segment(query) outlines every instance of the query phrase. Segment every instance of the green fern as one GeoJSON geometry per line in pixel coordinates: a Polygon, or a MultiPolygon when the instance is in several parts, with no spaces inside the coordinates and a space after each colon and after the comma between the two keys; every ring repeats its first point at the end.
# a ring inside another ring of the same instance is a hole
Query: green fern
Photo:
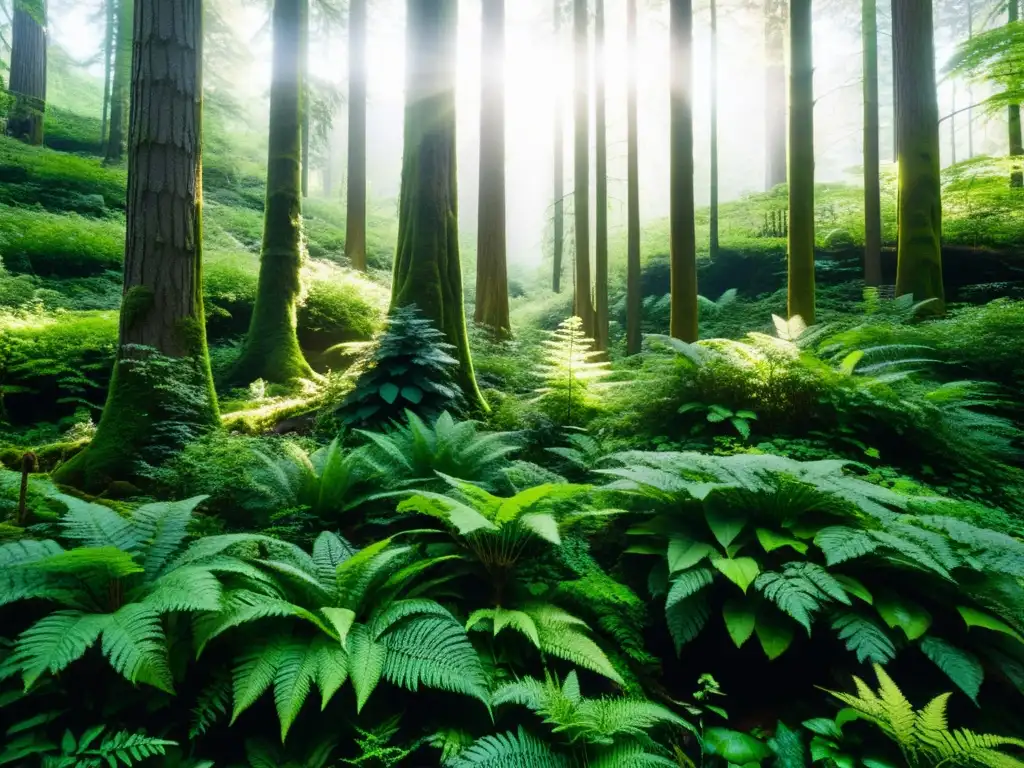
{"type": "Polygon", "coordinates": [[[515,768],[519,766],[530,766],[530,768],[570,768],[571,763],[566,757],[555,754],[541,741],[531,736],[520,728],[517,734],[508,733],[484,737],[460,752],[445,764],[449,768],[515,768]]]}
{"type": "Polygon", "coordinates": [[[949,730],[946,711],[949,693],[935,698],[920,710],[915,710],[896,684],[877,663],[874,668],[880,688],[875,692],[859,678],[854,678],[858,695],[831,691],[832,695],[877,727],[898,746],[909,766],[924,768],[934,766],[985,766],[989,768],[1019,768],[1024,765],[1024,761],[1004,752],[1005,748],[1024,749],[1024,740],[987,734],[979,734],[965,729],[949,730]]]}

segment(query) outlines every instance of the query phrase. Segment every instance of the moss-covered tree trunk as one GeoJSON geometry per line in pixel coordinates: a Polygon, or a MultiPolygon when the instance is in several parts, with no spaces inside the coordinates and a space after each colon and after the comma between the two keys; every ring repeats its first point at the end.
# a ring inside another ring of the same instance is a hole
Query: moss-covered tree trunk
{"type": "Polygon", "coordinates": [[[865,244],[864,267],[865,281],[868,286],[880,286],[882,278],[881,267],[882,225],[880,202],[880,134],[878,69],[877,11],[876,0],[862,0],[863,67],[864,137],[863,143],[865,202],[865,244]]]}
{"type": "MultiPolygon", "coordinates": [[[[1021,113],[1019,105],[1011,105],[1008,110],[1009,154],[1013,157],[1024,156],[1024,142],[1022,138],[1021,113]]],[[[1007,4],[1009,22],[1013,23],[1019,20],[1019,0],[1009,0],[1007,4]]],[[[1024,187],[1024,171],[1016,167],[1011,174],[1011,187],[1016,188],[1024,187]]]]}
{"type": "Polygon", "coordinates": [[[351,0],[349,9],[348,90],[347,207],[345,252],[353,268],[362,271],[367,270],[366,245],[367,173],[366,146],[367,94],[366,42],[367,26],[367,0],[351,0]]]}
{"type": "Polygon", "coordinates": [[[670,333],[674,337],[691,343],[698,340],[698,314],[694,193],[693,121],[692,114],[692,0],[670,0],[670,49],[669,53],[670,77],[670,257],[671,275],[670,279],[671,301],[670,333]]]}
{"type": "Polygon", "coordinates": [[[201,234],[202,0],[137,0],[136,41],[132,71],[124,290],[117,357],[104,411],[93,440],[85,450],[55,472],[54,480],[92,491],[103,490],[112,480],[133,479],[140,459],[152,459],[158,449],[169,449],[187,427],[196,430],[212,428],[219,421],[206,344],[202,293],[201,234]]]}
{"type": "Polygon", "coordinates": [[[510,334],[506,244],[505,99],[505,0],[482,0],[480,151],[479,176],[477,262],[475,320],[500,335],[510,334]]]}
{"type": "Polygon", "coordinates": [[[641,286],[639,192],[638,127],[637,0],[627,0],[628,87],[627,102],[627,355],[640,353],[642,342],[642,303],[641,286]]]}
{"type": "Polygon", "coordinates": [[[944,299],[941,256],[941,200],[940,153],[937,93],[935,77],[932,0],[893,0],[892,10],[896,57],[895,67],[898,94],[899,198],[897,295],[912,294],[916,300],[944,299]]]}
{"type": "Polygon", "coordinates": [[[765,128],[766,150],[765,183],[768,190],[787,181],[786,110],[785,32],[787,13],[786,0],[764,0],[765,76],[765,128]]]}
{"type": "Polygon", "coordinates": [[[584,334],[590,338],[594,336],[595,316],[591,294],[590,263],[590,227],[589,206],[590,182],[589,145],[590,140],[589,85],[588,0],[574,0],[574,174],[575,266],[574,314],[582,319],[584,334]]]}
{"type": "Polygon", "coordinates": [[[307,6],[301,18],[300,37],[302,44],[302,49],[299,65],[300,70],[299,79],[301,86],[301,193],[303,198],[307,198],[309,194],[309,175],[311,160],[311,113],[310,106],[311,100],[309,70],[309,52],[308,48],[310,36],[309,15],[309,0],[302,0],[307,6]]]}
{"type": "Polygon", "coordinates": [[[595,126],[596,139],[595,162],[595,223],[596,227],[595,246],[595,314],[594,337],[596,350],[606,351],[609,345],[608,226],[607,143],[606,102],[605,21],[604,0],[595,0],[595,105],[596,109],[595,126]]]}
{"type": "Polygon", "coordinates": [[[110,163],[120,163],[123,159],[129,131],[129,91],[132,74],[132,50],[134,5],[133,0],[118,0],[117,15],[117,28],[113,75],[111,90],[110,121],[105,154],[106,161],[110,163]]]}
{"type": "Polygon", "coordinates": [[[812,0],[790,0],[790,37],[791,47],[789,153],[789,233],[788,274],[788,317],[800,316],[809,326],[815,322],[814,203],[814,153],[812,23],[812,0]]]}
{"type": "Polygon", "coordinates": [[[116,13],[115,0],[104,0],[105,20],[104,61],[104,81],[100,144],[106,147],[113,69],[116,13]]]}
{"type": "Polygon", "coordinates": [[[15,0],[13,7],[9,88],[15,99],[7,121],[8,134],[29,144],[38,145],[43,144],[47,75],[47,41],[45,29],[45,3],[29,6],[15,0]]]}
{"type": "Polygon", "coordinates": [[[719,99],[718,88],[718,29],[717,0],[710,0],[710,38],[711,54],[710,77],[711,81],[710,150],[710,197],[709,220],[709,256],[712,261],[717,258],[720,246],[719,231],[719,153],[718,120],[719,99]]]}
{"type": "Polygon", "coordinates": [[[476,383],[467,334],[459,251],[457,203],[455,65],[457,18],[457,0],[407,0],[407,59],[404,146],[397,249],[393,276],[392,308],[415,304],[449,337],[460,363],[457,379],[470,405],[486,408],[476,383]]]}
{"type": "MultiPolygon", "coordinates": [[[[553,272],[552,288],[555,293],[561,292],[561,281],[563,268],[564,250],[564,132],[562,93],[556,81],[555,100],[553,167],[554,172],[553,239],[553,272]]],[[[553,0],[554,45],[556,51],[561,50],[562,40],[561,32],[563,11],[562,6],[563,0],[553,0]]]]}
{"type": "Polygon", "coordinates": [[[249,330],[242,353],[230,377],[233,383],[243,385],[258,379],[276,383],[286,383],[312,377],[313,373],[303,356],[296,336],[297,306],[300,297],[302,264],[301,201],[303,59],[306,45],[302,32],[305,27],[303,19],[308,9],[306,0],[275,0],[273,19],[274,51],[270,100],[269,153],[263,238],[257,293],[249,330]]]}

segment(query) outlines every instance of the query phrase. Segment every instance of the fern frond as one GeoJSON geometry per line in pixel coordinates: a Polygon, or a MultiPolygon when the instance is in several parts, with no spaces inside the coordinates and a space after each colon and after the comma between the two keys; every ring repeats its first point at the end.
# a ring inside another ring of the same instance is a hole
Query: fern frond
{"type": "Polygon", "coordinates": [[[823,568],[814,563],[804,562],[792,562],[785,565],[782,573],[770,572],[763,573],[755,580],[755,587],[784,612],[805,627],[810,635],[812,616],[830,601],[837,601],[849,605],[850,602],[842,585],[823,568]]]}
{"type": "Polygon", "coordinates": [[[533,711],[539,711],[544,708],[550,693],[545,684],[534,678],[527,677],[519,680],[501,685],[492,693],[491,702],[495,707],[507,704],[513,704],[523,706],[533,711]]]}
{"type": "Polygon", "coordinates": [[[822,529],[814,536],[814,544],[822,551],[829,566],[835,565],[873,553],[879,548],[880,542],[872,537],[870,532],[845,526],[831,526],[822,529]]]}
{"type": "Polygon", "coordinates": [[[673,581],[666,599],[666,610],[670,609],[677,604],[697,593],[706,587],[712,584],[714,577],[714,572],[707,568],[693,568],[682,571],[673,581]]]}
{"type": "Polygon", "coordinates": [[[232,725],[242,713],[254,704],[273,683],[283,657],[291,646],[291,639],[282,635],[275,635],[252,646],[237,658],[232,674],[233,680],[234,704],[231,721],[232,725]]]}
{"type": "Polygon", "coordinates": [[[940,638],[933,635],[928,635],[921,640],[920,647],[922,652],[934,663],[976,704],[979,691],[984,678],[984,671],[981,663],[975,655],[960,649],[940,638]]]}
{"type": "Polygon", "coordinates": [[[198,496],[187,500],[146,504],[134,511],[131,521],[138,538],[138,548],[143,568],[149,578],[155,578],[179,550],[187,535],[187,527],[197,506],[209,497],[198,496]]]}
{"type": "Polygon", "coordinates": [[[706,597],[701,594],[697,594],[676,603],[666,610],[666,619],[668,627],[676,648],[677,654],[681,653],[682,646],[693,640],[703,629],[707,622],[710,615],[710,609],[706,597]]]}
{"type": "Polygon", "coordinates": [[[202,689],[197,696],[195,706],[191,710],[191,715],[189,725],[189,739],[193,740],[205,734],[216,721],[228,714],[231,704],[232,690],[230,678],[219,674],[218,677],[202,689]]]}
{"type": "Polygon", "coordinates": [[[167,573],[150,586],[141,602],[158,613],[181,612],[217,611],[220,607],[222,592],[221,584],[215,575],[205,567],[187,566],[167,573]]]}
{"type": "Polygon", "coordinates": [[[355,554],[358,550],[339,535],[325,531],[318,536],[313,545],[312,557],[320,583],[325,586],[333,587],[335,581],[337,566],[355,554]]]}
{"type": "Polygon", "coordinates": [[[102,650],[113,668],[131,682],[145,682],[168,693],[173,693],[173,683],[169,665],[165,635],[159,613],[143,604],[129,604],[110,615],[103,629],[102,650]]]}
{"type": "Polygon", "coordinates": [[[872,620],[852,612],[838,614],[832,621],[832,628],[836,630],[840,639],[845,642],[847,650],[856,653],[859,663],[870,661],[881,664],[891,661],[896,655],[895,646],[882,627],[872,620]]]}
{"type": "Polygon", "coordinates": [[[281,741],[285,741],[289,731],[309,695],[321,662],[320,649],[308,643],[298,641],[294,641],[285,647],[277,660],[278,664],[274,680],[274,692],[277,711],[281,727],[281,741]]]}
{"type": "Polygon", "coordinates": [[[57,611],[38,621],[19,636],[10,660],[11,665],[21,670],[26,692],[43,673],[56,674],[81,657],[97,640],[108,623],[109,614],[85,614],[78,611],[57,611]]]}
{"type": "Polygon", "coordinates": [[[484,737],[459,753],[447,763],[448,768],[526,768],[569,768],[570,764],[568,759],[554,753],[541,741],[534,738],[520,728],[517,734],[508,733],[484,737]]]}
{"type": "Polygon", "coordinates": [[[25,539],[0,545],[0,574],[4,573],[13,566],[23,565],[38,561],[63,552],[63,548],[56,542],[51,540],[35,540],[25,539]]]}
{"type": "Polygon", "coordinates": [[[366,702],[377,686],[383,673],[387,654],[387,650],[383,644],[375,641],[367,627],[357,624],[352,627],[348,638],[349,672],[357,698],[357,712],[361,711],[366,702]]]}
{"type": "Polygon", "coordinates": [[[282,617],[295,617],[308,621],[328,635],[332,635],[331,631],[322,621],[309,611],[288,601],[247,590],[234,590],[223,597],[220,611],[200,616],[195,623],[195,630],[197,653],[201,654],[208,643],[229,629],[247,623],[265,618],[282,617]]]}
{"type": "Polygon", "coordinates": [[[74,497],[62,494],[55,497],[67,507],[67,511],[60,521],[62,532],[65,537],[77,542],[82,546],[96,548],[112,547],[127,552],[137,552],[143,541],[143,535],[130,521],[111,509],[102,505],[86,502],[74,497]]]}

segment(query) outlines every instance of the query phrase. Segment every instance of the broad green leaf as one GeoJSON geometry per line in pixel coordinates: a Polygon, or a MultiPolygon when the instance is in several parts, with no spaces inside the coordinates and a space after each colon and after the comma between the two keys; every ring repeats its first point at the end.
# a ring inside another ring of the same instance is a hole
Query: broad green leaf
{"type": "Polygon", "coordinates": [[[841,363],[839,368],[840,372],[848,376],[852,376],[858,364],[864,356],[864,351],[858,350],[848,354],[841,363]]]}
{"type": "Polygon", "coordinates": [[[807,544],[796,539],[785,535],[774,532],[768,529],[758,528],[756,534],[759,542],[766,552],[771,552],[782,547],[789,546],[801,554],[806,554],[808,548],[807,544]]]}
{"type": "Polygon", "coordinates": [[[715,503],[713,497],[706,501],[704,507],[706,520],[714,536],[723,548],[727,548],[745,527],[747,518],[724,502],[715,503]]]}
{"type": "Polygon", "coordinates": [[[704,744],[706,749],[710,754],[718,756],[731,763],[739,765],[757,764],[773,755],[772,751],[766,744],[745,733],[725,728],[708,728],[704,734],[704,744]]]}
{"type": "Polygon", "coordinates": [[[1010,626],[1001,620],[991,615],[967,606],[958,606],[957,609],[960,613],[968,627],[976,627],[998,632],[1014,638],[1020,643],[1024,644],[1024,638],[1010,626]]]}
{"type": "Polygon", "coordinates": [[[753,558],[744,557],[733,559],[721,558],[712,562],[713,566],[739,587],[745,594],[760,572],[760,568],[757,562],[753,558]]]}
{"type": "Polygon", "coordinates": [[[698,542],[679,536],[673,536],[669,541],[667,554],[670,573],[688,569],[715,552],[714,548],[705,542],[698,542]]]}
{"type": "Polygon", "coordinates": [[[757,616],[755,631],[765,653],[769,660],[774,660],[783,654],[790,646],[794,638],[794,624],[778,613],[764,613],[757,616]]]}
{"type": "Polygon", "coordinates": [[[880,616],[890,628],[900,627],[910,641],[918,639],[926,633],[932,622],[932,616],[924,607],[905,599],[891,592],[887,592],[879,595],[876,599],[874,605],[880,616]]]}
{"type": "Polygon", "coordinates": [[[320,610],[327,619],[330,625],[338,633],[340,644],[343,648],[347,648],[347,640],[349,632],[356,617],[355,612],[349,609],[330,607],[325,607],[320,610]]]}
{"type": "Polygon", "coordinates": [[[984,676],[984,670],[977,657],[952,645],[944,640],[930,634],[921,641],[920,646],[923,653],[933,662],[976,704],[978,695],[984,676]]]}
{"type": "Polygon", "coordinates": [[[420,388],[410,385],[402,388],[401,394],[404,399],[414,404],[419,404],[423,398],[423,392],[420,388]]]}
{"type": "Polygon", "coordinates": [[[729,634],[737,648],[742,647],[750,638],[753,634],[756,622],[755,614],[743,600],[727,600],[723,607],[723,616],[729,634]]]}
{"type": "Polygon", "coordinates": [[[384,383],[386,384],[381,385],[378,391],[381,397],[389,404],[393,404],[399,395],[400,393],[400,388],[395,384],[391,382],[384,383]]]}
{"type": "Polygon", "coordinates": [[[873,604],[874,600],[873,596],[867,588],[858,580],[852,577],[838,574],[833,574],[834,578],[839,582],[848,593],[856,597],[869,604],[873,604]]]}
{"type": "Polygon", "coordinates": [[[815,718],[803,722],[802,725],[813,733],[831,740],[838,741],[844,737],[841,728],[834,720],[827,718],[815,718]]]}

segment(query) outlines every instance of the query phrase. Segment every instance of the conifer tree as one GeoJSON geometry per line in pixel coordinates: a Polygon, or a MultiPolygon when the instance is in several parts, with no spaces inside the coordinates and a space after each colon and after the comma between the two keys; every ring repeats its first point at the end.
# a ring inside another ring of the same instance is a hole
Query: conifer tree
{"type": "Polygon", "coordinates": [[[132,51],[134,8],[133,0],[117,0],[116,33],[111,89],[109,129],[105,153],[106,161],[110,163],[120,163],[123,159],[129,131],[129,91],[132,72],[132,51]]]}
{"type": "Polygon", "coordinates": [[[595,184],[596,188],[595,211],[596,234],[595,241],[595,311],[594,334],[596,349],[606,351],[609,345],[608,268],[609,247],[608,238],[608,210],[606,85],[605,38],[605,17],[604,0],[595,0],[595,92],[596,112],[595,129],[596,135],[595,184]]]}
{"type": "Polygon", "coordinates": [[[590,137],[589,82],[588,0],[574,0],[574,137],[574,202],[575,224],[575,271],[574,314],[582,319],[584,334],[593,337],[595,318],[591,290],[590,267],[590,228],[589,203],[590,181],[589,148],[590,137]]]}
{"type": "Polygon", "coordinates": [[[627,120],[627,176],[627,354],[635,354],[641,351],[642,337],[641,329],[642,311],[640,247],[641,241],[639,207],[639,167],[637,41],[637,0],[627,0],[628,75],[627,120]]]}
{"type": "Polygon", "coordinates": [[[43,143],[46,102],[47,66],[46,6],[44,0],[14,0],[11,33],[11,54],[8,88],[15,99],[6,124],[9,135],[37,146],[43,143]]]}

